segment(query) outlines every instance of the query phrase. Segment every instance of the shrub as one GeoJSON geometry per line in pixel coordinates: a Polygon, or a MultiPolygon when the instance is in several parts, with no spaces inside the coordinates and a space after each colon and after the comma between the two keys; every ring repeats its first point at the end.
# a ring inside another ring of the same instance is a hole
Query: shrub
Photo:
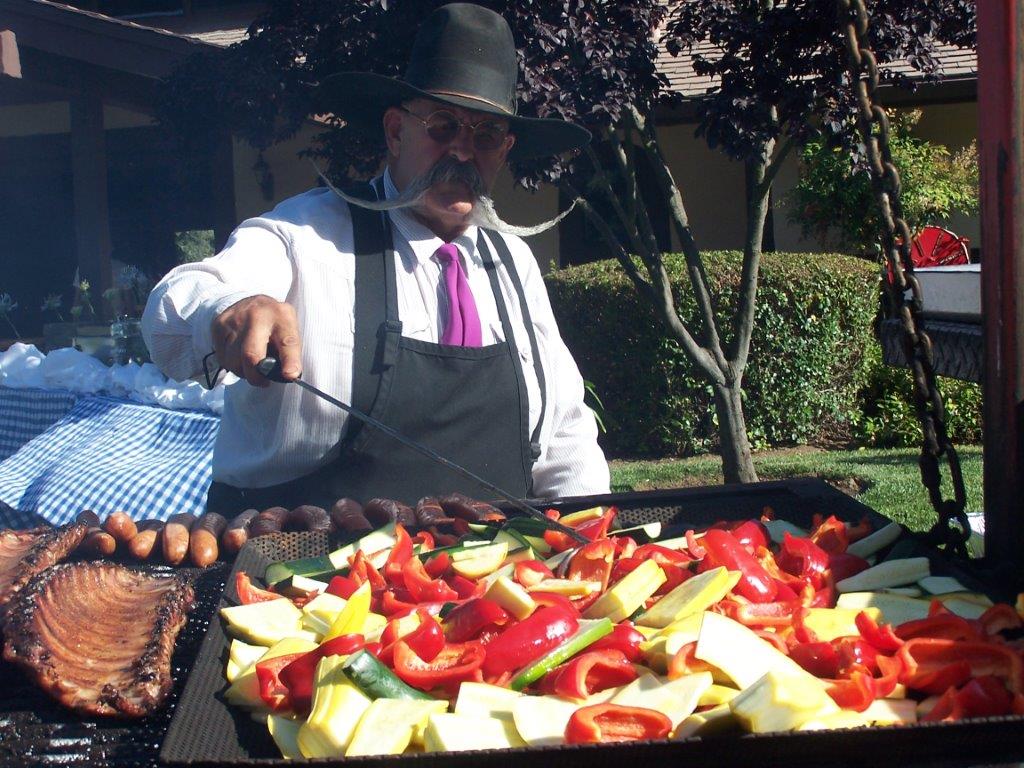
{"type": "MultiPolygon", "coordinates": [[[[855,443],[889,447],[920,445],[921,433],[911,398],[909,371],[884,365],[872,328],[879,303],[877,269],[865,260],[834,254],[767,254],[762,259],[752,351],[744,380],[745,413],[752,446],[756,449],[806,443],[855,443]]],[[[603,402],[604,446],[610,456],[663,457],[702,454],[718,447],[712,392],[676,342],[669,339],[651,307],[640,299],[615,261],[603,261],[551,272],[546,279],[558,324],[584,375],[603,402]]],[[[980,441],[980,387],[944,378],[940,381],[953,442],[980,441]]],[[[707,253],[707,271],[723,311],[734,305],[742,260],[738,252],[707,253]]],[[[682,318],[696,328],[696,309],[681,256],[671,255],[665,258],[682,318]]]]}
{"type": "MultiPolygon", "coordinates": [[[[871,347],[865,384],[860,395],[860,418],[854,433],[860,444],[882,447],[919,447],[922,440],[921,425],[916,414],[913,398],[911,372],[907,369],[883,365],[879,346],[871,347]]],[[[980,443],[982,435],[982,394],[981,385],[940,376],[937,383],[943,399],[948,434],[953,443],[980,443]]]]}
{"type": "MultiPolygon", "coordinates": [[[[862,260],[834,254],[764,254],[751,356],[744,380],[745,406],[749,435],[754,448],[800,443],[831,437],[857,423],[857,394],[866,379],[865,350],[874,343],[870,323],[877,303],[875,269],[862,260]]],[[[669,339],[652,309],[639,298],[616,262],[604,261],[557,271],[547,277],[548,287],[563,336],[574,353],[585,378],[592,381],[605,406],[606,448],[611,455],[646,456],[677,456],[708,452],[718,445],[711,387],[699,376],[676,342],[669,339]]],[[[707,253],[707,271],[724,317],[734,307],[742,257],[736,252],[707,253]]],[[[696,327],[696,310],[681,255],[666,256],[666,266],[672,278],[681,318],[696,327]]],[[[728,344],[732,333],[723,328],[728,344]]]]}

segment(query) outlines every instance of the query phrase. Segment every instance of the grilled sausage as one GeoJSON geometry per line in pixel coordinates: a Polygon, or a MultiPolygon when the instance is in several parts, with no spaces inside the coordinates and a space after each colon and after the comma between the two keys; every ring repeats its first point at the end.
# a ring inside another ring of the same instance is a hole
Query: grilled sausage
{"type": "Polygon", "coordinates": [[[92,528],[100,528],[100,520],[97,514],[91,510],[85,509],[78,514],[76,518],[76,522],[84,524],[92,528]]]}
{"type": "Polygon", "coordinates": [[[452,518],[447,517],[439,501],[436,497],[423,497],[417,503],[415,509],[415,515],[418,524],[423,527],[428,527],[434,525],[444,525],[452,522],[452,518]]]}
{"type": "Polygon", "coordinates": [[[132,556],[139,560],[146,560],[151,556],[164,525],[163,521],[155,520],[144,520],[137,524],[138,532],[128,543],[128,549],[132,556]]]}
{"type": "Polygon", "coordinates": [[[506,518],[504,514],[488,503],[476,500],[459,493],[451,493],[439,500],[443,509],[450,517],[460,518],[474,523],[489,522],[503,522],[506,518]]]}
{"type": "Polygon", "coordinates": [[[334,503],[330,511],[330,516],[337,530],[345,534],[355,534],[360,536],[373,530],[373,527],[364,514],[362,505],[353,499],[341,498],[334,503]]]}
{"type": "Polygon", "coordinates": [[[323,508],[312,505],[300,505],[290,511],[286,523],[287,529],[303,531],[329,531],[331,526],[330,518],[323,508]]]}
{"type": "Polygon", "coordinates": [[[90,510],[81,510],[75,521],[90,526],[77,549],[89,556],[107,557],[113,555],[116,550],[117,541],[100,527],[100,520],[97,514],[90,510]]]}
{"type": "Polygon", "coordinates": [[[207,512],[194,524],[190,532],[189,543],[189,552],[193,565],[204,568],[216,561],[219,553],[218,548],[218,539],[228,523],[223,516],[215,512],[207,512]]]}
{"type": "Polygon", "coordinates": [[[271,507],[259,513],[250,525],[248,535],[252,538],[272,533],[280,532],[283,528],[287,520],[289,514],[289,510],[283,507],[271,507]]]}
{"type": "Polygon", "coordinates": [[[109,515],[103,526],[104,530],[114,538],[118,545],[127,545],[138,532],[136,524],[128,514],[122,511],[115,511],[109,515]]]}
{"type": "Polygon", "coordinates": [[[255,509],[248,509],[236,516],[228,525],[221,538],[222,550],[228,555],[234,555],[245,545],[249,535],[248,531],[251,524],[259,512],[255,509]]]}
{"type": "Polygon", "coordinates": [[[169,517],[162,531],[162,549],[165,561],[171,565],[178,565],[185,559],[189,549],[189,533],[195,522],[195,515],[188,513],[179,513],[169,517]]]}
{"type": "Polygon", "coordinates": [[[412,508],[400,502],[390,499],[373,498],[364,506],[363,513],[374,527],[380,527],[389,523],[400,523],[404,526],[414,526],[416,522],[415,513],[412,508]]]}

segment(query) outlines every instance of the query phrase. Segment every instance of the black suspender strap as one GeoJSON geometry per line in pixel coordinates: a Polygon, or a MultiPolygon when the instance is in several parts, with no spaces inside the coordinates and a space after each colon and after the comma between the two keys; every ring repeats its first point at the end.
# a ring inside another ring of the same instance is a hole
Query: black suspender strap
{"type": "MultiPolygon", "coordinates": [[[[388,257],[389,224],[385,214],[349,204],[353,229],[355,268],[354,334],[352,405],[365,413],[372,413],[385,366],[383,358],[384,333],[388,326],[387,306],[396,295],[393,265],[388,257]]],[[[349,419],[344,442],[350,443],[361,431],[362,423],[349,419]]],[[[355,191],[356,195],[373,199],[384,193],[368,185],[355,191]]],[[[395,299],[390,306],[398,304],[395,299]]]]}
{"type": "MultiPolygon", "coordinates": [[[[522,317],[529,339],[535,373],[538,383],[541,399],[541,405],[537,425],[530,436],[532,457],[535,461],[540,456],[540,435],[546,412],[546,381],[534,327],[522,284],[509,249],[502,235],[488,228],[485,231],[495,247],[500,261],[510,278],[519,300],[522,317]]],[[[508,339],[509,342],[514,344],[514,339],[508,339]]]]}

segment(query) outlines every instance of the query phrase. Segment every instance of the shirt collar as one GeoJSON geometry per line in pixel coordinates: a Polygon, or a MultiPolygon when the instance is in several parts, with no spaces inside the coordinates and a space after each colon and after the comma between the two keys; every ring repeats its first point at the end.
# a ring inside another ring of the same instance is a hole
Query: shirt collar
{"type": "MultiPolygon", "coordinates": [[[[417,263],[430,260],[439,247],[444,244],[443,240],[435,234],[425,225],[413,216],[408,207],[387,212],[391,221],[401,238],[407,242],[417,263]]],[[[476,248],[478,229],[476,225],[471,225],[453,241],[468,262],[483,265],[476,248]]],[[[383,182],[386,199],[394,199],[399,193],[391,177],[390,169],[386,169],[383,175],[383,182]]]]}

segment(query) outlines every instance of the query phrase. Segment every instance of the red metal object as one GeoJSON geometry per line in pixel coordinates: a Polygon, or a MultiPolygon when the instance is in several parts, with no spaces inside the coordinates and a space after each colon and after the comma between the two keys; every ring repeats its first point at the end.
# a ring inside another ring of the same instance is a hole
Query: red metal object
{"type": "Polygon", "coordinates": [[[927,267],[966,264],[970,261],[968,246],[969,242],[968,238],[959,236],[947,229],[941,227],[928,225],[924,227],[914,238],[912,242],[912,256],[915,267],[927,267]]]}
{"type": "Polygon", "coordinates": [[[1024,384],[1024,357],[1021,353],[1021,330],[1024,325],[1024,302],[1019,294],[1024,288],[1024,94],[1024,4],[1007,0],[982,0],[977,5],[979,156],[981,173],[982,293],[985,329],[984,438],[984,485],[987,558],[1020,581],[1024,549],[1024,384]]]}

